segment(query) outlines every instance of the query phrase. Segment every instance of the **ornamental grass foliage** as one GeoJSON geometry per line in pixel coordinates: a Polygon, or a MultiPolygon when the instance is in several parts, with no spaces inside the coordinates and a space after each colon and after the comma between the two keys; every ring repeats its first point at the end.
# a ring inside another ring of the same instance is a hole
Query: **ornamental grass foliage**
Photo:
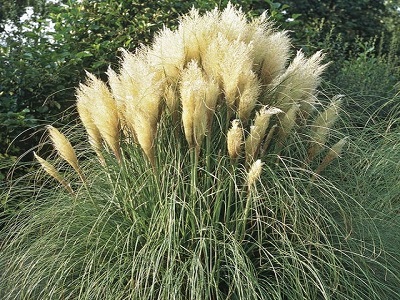
{"type": "Polygon", "coordinates": [[[380,267],[373,250],[380,245],[366,245],[353,236],[351,212],[361,208],[323,176],[328,166],[345,151],[347,139],[334,126],[341,109],[341,95],[325,102],[318,99],[318,86],[325,68],[323,52],[318,52],[308,58],[299,50],[292,60],[290,39],[287,32],[276,30],[265,14],[248,22],[243,11],[229,4],[224,10],[214,10],[201,15],[195,8],[182,18],[176,31],[166,28],[156,35],[151,45],[142,47],[133,53],[123,50],[119,70],[108,69],[108,83],[88,73],[86,81],[77,88],[77,107],[82,125],[66,134],[52,126],[48,127],[49,138],[56,152],[46,160],[34,153],[42,168],[37,171],[31,202],[6,226],[8,234],[2,234],[0,266],[0,296],[4,299],[380,299],[381,293],[390,291],[371,272],[380,267]]]}

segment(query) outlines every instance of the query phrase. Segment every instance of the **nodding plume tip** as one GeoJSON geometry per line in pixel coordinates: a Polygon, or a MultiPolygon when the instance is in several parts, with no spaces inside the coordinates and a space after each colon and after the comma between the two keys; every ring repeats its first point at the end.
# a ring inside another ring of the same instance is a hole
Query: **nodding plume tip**
{"type": "Polygon", "coordinates": [[[247,183],[250,188],[259,178],[260,178],[262,170],[262,166],[265,164],[259,159],[252,164],[249,171],[248,170],[247,179],[247,183]]]}
{"type": "Polygon", "coordinates": [[[55,179],[61,184],[62,184],[65,189],[71,194],[74,194],[74,192],[71,187],[69,183],[67,183],[60,173],[57,171],[55,167],[44,159],[42,158],[34,152],[33,151],[34,156],[38,161],[45,172],[55,179]]]}
{"type": "Polygon", "coordinates": [[[239,120],[236,119],[232,121],[232,126],[229,130],[227,134],[227,142],[228,152],[231,159],[236,159],[240,154],[243,142],[243,131],[241,127],[240,128],[240,124],[239,120]]]}

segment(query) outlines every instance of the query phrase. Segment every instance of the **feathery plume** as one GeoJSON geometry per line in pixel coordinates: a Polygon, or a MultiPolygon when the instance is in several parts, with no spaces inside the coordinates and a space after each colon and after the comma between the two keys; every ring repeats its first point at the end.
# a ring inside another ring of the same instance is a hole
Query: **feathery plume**
{"type": "Polygon", "coordinates": [[[125,111],[123,112],[125,121],[132,135],[135,136],[139,144],[154,167],[155,158],[154,155],[154,142],[157,132],[157,125],[161,115],[161,99],[164,89],[164,81],[160,79],[159,75],[156,70],[149,62],[148,52],[144,51],[139,51],[134,55],[124,50],[120,79],[124,87],[124,103],[125,111]]]}
{"type": "Polygon", "coordinates": [[[170,112],[173,123],[176,127],[178,126],[180,121],[179,116],[179,104],[180,106],[177,84],[168,84],[165,88],[164,93],[164,97],[166,105],[168,108],[169,112],[170,112]]]}
{"type": "Polygon", "coordinates": [[[252,44],[247,44],[240,40],[230,41],[220,32],[217,37],[212,41],[210,43],[207,49],[203,54],[202,65],[206,74],[210,77],[215,79],[224,93],[227,106],[232,110],[237,109],[239,95],[242,93],[247,83],[247,88],[254,86],[254,82],[259,83],[252,69],[252,60],[250,55],[252,47],[252,44]]]}
{"type": "Polygon", "coordinates": [[[218,25],[220,30],[228,41],[245,40],[246,36],[248,25],[245,14],[242,12],[241,8],[236,8],[229,2],[226,8],[222,11],[220,19],[218,25]]]}
{"type": "Polygon", "coordinates": [[[92,147],[96,153],[103,166],[105,161],[103,156],[101,152],[102,144],[102,140],[100,132],[94,123],[92,117],[88,108],[90,99],[78,88],[76,98],[77,96],[77,110],[83,125],[87,131],[89,143],[92,147]]]}
{"type": "Polygon", "coordinates": [[[120,126],[123,130],[126,126],[125,117],[123,113],[125,110],[125,88],[121,80],[116,72],[109,67],[106,73],[108,77],[108,81],[113,97],[114,97],[120,123],[120,126]]]}
{"type": "Polygon", "coordinates": [[[232,121],[232,126],[229,130],[227,134],[227,143],[228,153],[231,159],[234,160],[240,155],[243,141],[243,131],[241,127],[240,128],[240,124],[239,120],[236,119],[232,121]]]}
{"type": "Polygon", "coordinates": [[[221,63],[224,58],[224,54],[225,50],[224,50],[228,43],[220,32],[215,39],[211,40],[206,50],[202,56],[202,66],[205,72],[210,78],[214,78],[217,82],[221,89],[222,88],[221,67],[221,63]]]}
{"type": "Polygon", "coordinates": [[[296,123],[296,117],[299,110],[299,105],[297,104],[293,104],[289,110],[282,116],[284,117],[277,117],[279,118],[280,126],[278,131],[277,144],[278,149],[277,147],[278,152],[281,150],[288,136],[292,130],[296,123]]]}
{"type": "Polygon", "coordinates": [[[182,119],[184,130],[185,136],[190,148],[194,147],[194,143],[193,128],[194,128],[193,121],[193,117],[195,109],[196,104],[196,100],[194,97],[194,93],[199,90],[200,90],[201,82],[198,76],[201,71],[198,67],[196,61],[192,60],[188,65],[187,69],[183,71],[181,82],[180,90],[182,105],[182,119]]]}
{"type": "MultiPolygon", "coordinates": [[[[206,134],[207,130],[207,108],[205,104],[205,100],[203,95],[203,98],[198,99],[195,103],[195,108],[193,116],[193,134],[195,145],[197,155],[199,154],[203,139],[206,134]]],[[[204,95],[205,91],[203,91],[204,95]]]]}
{"type": "Polygon", "coordinates": [[[199,153],[202,141],[207,129],[207,110],[205,98],[206,97],[207,85],[201,70],[196,61],[192,60],[182,74],[181,90],[182,112],[182,118],[186,140],[187,140],[190,147],[196,147],[196,153],[199,153]]]}
{"type": "Polygon", "coordinates": [[[89,79],[87,85],[82,85],[78,94],[80,99],[79,109],[93,145],[98,153],[103,141],[119,158],[119,130],[122,129],[125,135],[134,137],[150,161],[154,166],[155,158],[154,145],[159,122],[165,105],[170,113],[175,127],[181,125],[190,148],[195,148],[198,156],[205,135],[211,132],[215,111],[221,107],[217,101],[222,98],[227,108],[227,123],[233,116],[239,120],[232,123],[232,127],[228,132],[230,148],[229,155],[236,158],[240,151],[239,145],[233,146],[233,132],[240,130],[239,125],[248,126],[249,120],[253,115],[256,105],[275,105],[274,111],[265,107],[257,113],[244,143],[246,162],[251,165],[260,153],[264,152],[278,129],[276,146],[279,151],[299,118],[311,110],[316,98],[316,89],[320,82],[320,76],[327,65],[321,64],[324,56],[320,51],[308,58],[300,51],[291,63],[286,67],[290,49],[290,41],[287,31],[276,32],[265,14],[249,23],[243,12],[229,3],[223,11],[216,9],[204,14],[195,9],[181,19],[177,30],[164,29],[156,36],[152,45],[148,47],[143,46],[133,54],[122,49],[122,63],[118,74],[111,69],[107,71],[111,91],[94,76],[88,73],[89,79]],[[267,132],[271,115],[284,111],[285,115],[278,117],[280,127],[274,126],[267,132]],[[105,107],[99,115],[99,107],[105,107]],[[101,118],[100,114],[108,118],[101,118]]]}
{"type": "Polygon", "coordinates": [[[321,51],[317,52],[308,59],[304,57],[303,52],[298,51],[296,56],[284,73],[273,80],[269,86],[269,89],[275,93],[276,97],[276,103],[275,105],[285,111],[288,111],[294,103],[299,103],[307,99],[312,99],[310,96],[315,94],[317,88],[320,83],[320,76],[328,64],[321,64],[324,57],[321,51]]]}
{"type": "Polygon", "coordinates": [[[249,135],[246,140],[245,146],[246,158],[247,163],[251,163],[255,158],[259,149],[261,142],[264,138],[266,133],[267,128],[268,128],[271,116],[283,112],[277,108],[264,106],[256,115],[254,125],[250,127],[250,131],[249,135]]]}
{"type": "Polygon", "coordinates": [[[161,73],[163,77],[166,77],[169,82],[174,82],[179,79],[180,74],[183,69],[185,62],[185,55],[184,42],[182,38],[178,32],[171,30],[165,27],[155,38],[152,47],[149,51],[149,63],[157,70],[161,73]]]}
{"type": "Polygon", "coordinates": [[[155,160],[154,141],[156,133],[155,130],[153,132],[152,128],[155,128],[157,125],[145,111],[141,111],[136,114],[135,119],[135,129],[137,133],[137,137],[139,145],[140,145],[149,161],[153,168],[155,166],[155,160]]]}
{"type": "Polygon", "coordinates": [[[237,113],[240,120],[245,124],[248,120],[256,104],[258,97],[260,93],[260,85],[256,75],[252,71],[247,74],[247,76],[243,76],[240,80],[243,82],[243,90],[239,97],[237,113]],[[243,81],[243,77],[247,78],[243,81]]]}
{"type": "Polygon", "coordinates": [[[207,111],[207,131],[210,132],[211,130],[214,115],[220,91],[219,87],[216,81],[212,79],[205,79],[205,104],[207,111]]]}
{"type": "Polygon", "coordinates": [[[80,168],[76,154],[69,140],[57,129],[50,125],[47,128],[54,147],[57,151],[61,158],[63,158],[66,162],[72,166],[72,167],[77,173],[83,182],[85,182],[84,176],[80,168]]]}
{"type": "Polygon", "coordinates": [[[75,194],[74,193],[69,183],[67,183],[61,175],[55,168],[54,166],[42,158],[34,152],[33,153],[35,158],[37,159],[41,166],[44,170],[47,173],[52,177],[58,181],[59,183],[63,185],[66,190],[71,194],[75,194]]]}
{"type": "Polygon", "coordinates": [[[333,160],[340,156],[341,153],[344,147],[347,142],[348,137],[345,137],[340,140],[334,145],[332,147],[322,161],[315,171],[311,179],[312,181],[315,180],[316,176],[320,174],[333,160]]]}
{"type": "Polygon", "coordinates": [[[180,24],[178,28],[178,32],[183,42],[184,50],[186,57],[184,62],[188,63],[192,60],[200,61],[202,57],[201,57],[208,47],[210,42],[216,37],[218,29],[218,25],[220,18],[220,12],[216,9],[212,11],[208,12],[201,17],[199,11],[193,8],[189,13],[180,20],[180,24]]]}
{"type": "Polygon", "coordinates": [[[340,106],[341,102],[341,96],[339,96],[334,98],[332,103],[323,111],[319,114],[312,126],[311,135],[311,144],[308,150],[308,162],[314,159],[322,150],[327,140],[328,134],[331,128],[335,122],[338,116],[338,110],[340,106]]]}
{"type": "Polygon", "coordinates": [[[137,65],[140,65],[137,58],[133,54],[128,52],[129,51],[122,50],[122,64],[119,76],[113,73],[109,80],[110,86],[113,94],[117,102],[118,113],[121,117],[122,123],[120,124],[126,128],[126,135],[132,137],[137,141],[136,131],[133,117],[135,113],[132,109],[137,103],[140,96],[139,93],[140,88],[138,81],[134,76],[138,76],[138,73],[142,74],[143,70],[137,65]]]}
{"type": "Polygon", "coordinates": [[[102,138],[110,148],[119,162],[121,159],[120,148],[119,144],[120,126],[117,106],[115,100],[105,83],[92,74],[87,72],[88,79],[85,85],[81,84],[80,89],[82,94],[83,94],[90,100],[83,103],[88,111],[102,138]]]}
{"type": "Polygon", "coordinates": [[[254,43],[258,46],[257,52],[260,52],[259,56],[262,56],[260,74],[263,84],[269,84],[278,76],[282,74],[289,58],[289,54],[291,43],[288,34],[285,30],[280,32],[274,32],[268,35],[264,36],[262,40],[258,43],[254,43]]]}
{"type": "Polygon", "coordinates": [[[246,28],[246,31],[244,35],[243,41],[248,44],[253,43],[253,48],[251,54],[253,61],[253,68],[255,72],[259,73],[265,54],[266,48],[272,46],[265,43],[268,43],[267,38],[272,32],[272,27],[273,23],[268,20],[267,13],[265,10],[258,18],[253,18],[246,28]]]}
{"type": "Polygon", "coordinates": [[[236,110],[238,105],[238,95],[243,92],[244,87],[246,83],[256,81],[255,76],[249,77],[249,75],[253,73],[252,68],[253,63],[250,56],[252,45],[248,45],[241,41],[237,40],[231,42],[226,39],[221,41],[221,45],[225,44],[223,51],[224,54],[220,62],[220,75],[227,105],[231,110],[236,110]]]}
{"type": "Polygon", "coordinates": [[[252,164],[248,172],[247,177],[247,184],[249,188],[250,189],[256,182],[260,177],[262,170],[262,166],[265,164],[259,159],[252,164]]]}

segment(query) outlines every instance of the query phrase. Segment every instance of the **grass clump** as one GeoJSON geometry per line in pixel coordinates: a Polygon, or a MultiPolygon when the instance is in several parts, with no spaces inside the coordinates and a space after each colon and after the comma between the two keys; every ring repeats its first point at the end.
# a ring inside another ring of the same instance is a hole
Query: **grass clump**
{"type": "Polygon", "coordinates": [[[201,16],[196,9],[183,17],[177,31],[165,29],[156,36],[153,44],[132,54],[124,50],[119,72],[108,70],[108,86],[89,73],[87,82],[77,89],[77,108],[89,141],[78,146],[92,150],[75,151],[67,137],[53,127],[49,127],[50,138],[57,152],[56,159],[46,161],[37,156],[44,170],[60,185],[50,189],[44,172],[38,171],[34,200],[6,225],[1,237],[0,280],[0,296],[5,299],[338,299],[380,299],[381,293],[396,294],[375,280],[367,264],[376,262],[377,253],[369,252],[370,248],[353,237],[351,213],[361,210],[352,200],[319,174],[344,150],[345,138],[332,128],[340,110],[340,96],[325,105],[316,97],[320,76],[325,68],[321,51],[306,59],[300,51],[289,64],[290,40],[285,32],[277,32],[264,15],[249,22],[240,10],[229,5],[222,12],[216,9],[201,16]]]}

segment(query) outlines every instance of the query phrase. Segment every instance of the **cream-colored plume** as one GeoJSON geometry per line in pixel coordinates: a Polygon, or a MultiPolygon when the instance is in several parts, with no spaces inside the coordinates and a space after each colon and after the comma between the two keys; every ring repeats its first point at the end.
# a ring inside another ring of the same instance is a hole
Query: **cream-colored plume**
{"type": "Polygon", "coordinates": [[[112,91],[118,104],[119,115],[122,115],[123,124],[127,131],[129,136],[134,137],[134,140],[137,140],[134,119],[135,112],[131,110],[133,105],[134,108],[140,96],[139,93],[140,87],[137,79],[131,76],[138,76],[139,73],[142,73],[142,70],[136,66],[135,61],[138,59],[135,59],[133,54],[123,51],[122,66],[119,75],[112,74],[109,81],[112,91]]]}
{"type": "Polygon", "coordinates": [[[220,75],[227,105],[230,109],[235,110],[237,109],[239,96],[243,91],[246,84],[250,81],[251,83],[249,88],[254,88],[251,84],[258,83],[253,76],[249,75],[253,73],[252,68],[253,62],[250,55],[252,48],[252,46],[238,40],[231,42],[226,39],[220,42],[225,45],[223,51],[223,56],[220,62],[220,75]]]}
{"type": "Polygon", "coordinates": [[[276,98],[276,103],[275,105],[285,111],[288,111],[294,103],[300,103],[316,93],[316,89],[320,83],[320,76],[328,64],[321,64],[324,57],[321,51],[319,51],[309,58],[305,58],[303,52],[298,51],[296,56],[284,73],[273,80],[269,86],[269,88],[274,94],[276,98]]]}
{"type": "Polygon", "coordinates": [[[311,144],[308,150],[308,162],[314,159],[322,150],[327,140],[329,132],[331,128],[335,122],[338,116],[338,112],[341,102],[341,96],[336,96],[333,100],[331,104],[323,111],[319,114],[315,121],[312,125],[311,132],[311,144]]]}
{"type": "Polygon", "coordinates": [[[201,70],[196,61],[192,60],[182,74],[181,90],[182,112],[182,120],[186,139],[190,147],[196,147],[196,153],[199,153],[202,141],[207,129],[207,108],[206,103],[207,83],[201,70]]]}
{"type": "Polygon", "coordinates": [[[261,90],[259,82],[257,76],[251,70],[247,75],[243,74],[239,82],[239,87],[242,83],[243,87],[239,97],[238,106],[237,110],[237,114],[240,120],[245,124],[249,120],[250,116],[253,111],[258,99],[261,90]]]}
{"type": "Polygon", "coordinates": [[[179,109],[180,109],[179,93],[177,84],[167,84],[164,91],[164,96],[165,102],[171,115],[172,120],[175,127],[179,126],[180,120],[180,113],[179,109]]]}
{"type": "Polygon", "coordinates": [[[263,37],[261,41],[257,44],[259,48],[257,51],[257,55],[262,55],[260,75],[261,79],[264,84],[270,84],[273,80],[284,72],[287,62],[289,58],[290,46],[291,48],[290,40],[286,31],[279,32],[275,32],[269,35],[263,37]]]}
{"type": "Polygon", "coordinates": [[[252,67],[253,62],[251,56],[252,44],[247,44],[238,39],[232,41],[227,38],[224,34],[220,32],[214,41],[213,39],[203,55],[202,65],[207,75],[214,78],[218,82],[224,93],[227,105],[233,110],[237,108],[239,96],[243,91],[246,84],[248,88],[253,87],[254,84],[249,86],[249,82],[253,83],[258,82],[255,75],[253,74],[252,67]]]}
{"type": "Polygon", "coordinates": [[[324,158],[320,165],[317,168],[314,173],[311,180],[315,180],[316,176],[322,172],[333,160],[340,156],[341,153],[343,149],[347,142],[348,137],[345,137],[340,140],[334,145],[332,147],[324,158]]]}
{"type": "MultiPolygon", "coordinates": [[[[87,85],[81,85],[78,95],[78,109],[93,146],[100,157],[103,140],[119,159],[119,132],[123,131],[124,135],[132,137],[138,142],[153,166],[155,162],[155,145],[158,126],[164,108],[168,109],[177,134],[183,131],[190,148],[194,148],[198,156],[204,137],[217,128],[211,124],[216,112],[228,111],[224,119],[227,123],[236,118],[227,134],[228,152],[233,160],[239,156],[244,138],[242,133],[249,132],[244,143],[246,163],[252,164],[267,148],[271,140],[276,137],[276,146],[279,153],[296,124],[296,120],[308,116],[316,102],[316,90],[320,82],[320,76],[327,65],[322,63],[324,55],[319,51],[307,59],[300,50],[290,64],[286,67],[290,50],[290,41],[287,31],[275,31],[265,13],[249,23],[243,11],[229,3],[223,11],[216,9],[204,14],[195,9],[181,19],[177,30],[164,29],[156,36],[152,45],[148,47],[143,46],[134,53],[122,50],[122,63],[119,71],[107,70],[111,94],[105,85],[90,73],[87,85]],[[278,118],[278,124],[269,125],[270,116],[284,111],[278,118]],[[277,108],[263,108],[255,114],[254,108],[261,105],[272,105],[277,108]],[[254,124],[248,121],[255,115],[254,124]]],[[[313,132],[314,140],[322,144],[324,134],[321,129],[313,132]]],[[[323,127],[317,119],[313,127],[323,127]]],[[[221,124],[220,128],[227,128],[228,124],[221,124]]]]}
{"type": "Polygon", "coordinates": [[[69,183],[67,183],[63,177],[61,175],[55,168],[54,166],[42,158],[34,152],[33,151],[34,156],[38,161],[42,167],[45,171],[47,173],[52,177],[55,179],[65,187],[69,193],[74,194],[74,193],[69,183]]]}
{"type": "Polygon", "coordinates": [[[207,111],[206,110],[207,118],[207,132],[210,132],[211,130],[213,120],[215,111],[216,110],[217,102],[219,97],[220,91],[218,84],[215,80],[205,78],[205,104],[207,111]]]}
{"type": "Polygon", "coordinates": [[[123,92],[124,96],[123,100],[125,109],[123,113],[125,121],[132,134],[136,138],[152,165],[154,166],[155,156],[153,147],[157,131],[157,126],[161,113],[161,102],[164,86],[164,81],[160,79],[158,71],[149,62],[148,52],[143,50],[134,54],[124,51],[121,72],[119,78],[124,88],[123,92]]]}
{"type": "Polygon", "coordinates": [[[259,159],[252,164],[248,172],[247,177],[247,184],[250,189],[256,182],[260,178],[262,170],[262,166],[265,164],[259,159]]]}
{"type": "Polygon", "coordinates": [[[98,157],[103,166],[105,162],[103,156],[101,152],[102,146],[102,140],[100,132],[94,123],[91,115],[88,109],[90,100],[79,88],[77,91],[77,110],[81,120],[87,132],[90,145],[92,146],[98,157]]]}
{"type": "Polygon", "coordinates": [[[125,117],[124,113],[126,109],[125,106],[125,91],[124,86],[119,77],[117,73],[109,67],[106,74],[108,75],[108,82],[111,89],[112,94],[115,100],[119,120],[121,129],[124,131],[126,126],[125,117]]]}
{"type": "Polygon", "coordinates": [[[244,14],[240,8],[236,8],[229,2],[226,8],[221,12],[220,20],[218,25],[219,29],[230,42],[238,40],[245,40],[248,29],[247,29],[249,25],[244,14]]]}
{"type": "Polygon", "coordinates": [[[250,132],[246,140],[245,145],[246,158],[246,162],[250,164],[255,160],[256,156],[262,141],[265,137],[266,131],[269,125],[271,116],[283,112],[277,108],[264,106],[256,115],[254,125],[250,127],[250,132]]]}
{"type": "Polygon", "coordinates": [[[155,38],[152,46],[149,52],[149,63],[157,69],[164,76],[165,76],[168,82],[176,82],[179,78],[180,74],[183,69],[185,62],[185,51],[182,36],[175,31],[173,31],[165,27],[155,38]]]}
{"type": "Polygon", "coordinates": [[[119,162],[121,160],[120,147],[119,143],[120,141],[120,126],[117,106],[114,98],[105,83],[92,74],[87,72],[88,78],[86,84],[81,84],[78,93],[78,102],[80,97],[83,104],[89,113],[94,124],[100,133],[102,138],[113,152],[119,162]]]}
{"type": "Polygon", "coordinates": [[[243,130],[240,126],[240,120],[236,119],[232,121],[232,126],[229,130],[227,134],[227,143],[228,153],[231,159],[234,160],[240,155],[243,142],[243,130]]]}
{"type": "Polygon", "coordinates": [[[222,89],[221,68],[221,62],[224,57],[224,48],[227,42],[227,40],[220,33],[215,39],[211,40],[206,50],[202,56],[202,66],[206,74],[210,77],[215,79],[222,89]]]}
{"type": "Polygon", "coordinates": [[[278,117],[279,119],[279,127],[277,139],[277,149],[279,153],[280,151],[284,145],[289,135],[296,123],[297,114],[299,110],[299,105],[297,104],[293,104],[290,108],[282,117],[278,117]]]}
{"type": "Polygon", "coordinates": [[[70,164],[80,177],[83,182],[85,182],[85,178],[80,168],[76,154],[69,140],[57,129],[50,125],[47,128],[52,142],[54,147],[57,151],[61,158],[62,158],[69,164],[70,164]]]}
{"type": "Polygon", "coordinates": [[[253,60],[253,70],[258,73],[259,73],[265,54],[267,38],[272,32],[272,22],[268,21],[267,12],[263,12],[258,18],[254,18],[247,26],[243,41],[248,44],[252,44],[253,48],[252,51],[251,56],[253,60]]]}
{"type": "Polygon", "coordinates": [[[216,9],[205,14],[202,17],[197,9],[192,9],[188,15],[182,17],[178,31],[183,41],[184,49],[186,56],[186,64],[192,60],[200,61],[202,55],[207,49],[209,44],[216,36],[219,28],[218,24],[220,17],[220,12],[216,9]]]}
{"type": "Polygon", "coordinates": [[[155,156],[154,141],[156,134],[156,130],[157,122],[154,122],[150,116],[144,111],[136,113],[135,117],[135,129],[137,133],[137,137],[139,145],[140,145],[148,159],[153,168],[155,166],[155,156]]]}

